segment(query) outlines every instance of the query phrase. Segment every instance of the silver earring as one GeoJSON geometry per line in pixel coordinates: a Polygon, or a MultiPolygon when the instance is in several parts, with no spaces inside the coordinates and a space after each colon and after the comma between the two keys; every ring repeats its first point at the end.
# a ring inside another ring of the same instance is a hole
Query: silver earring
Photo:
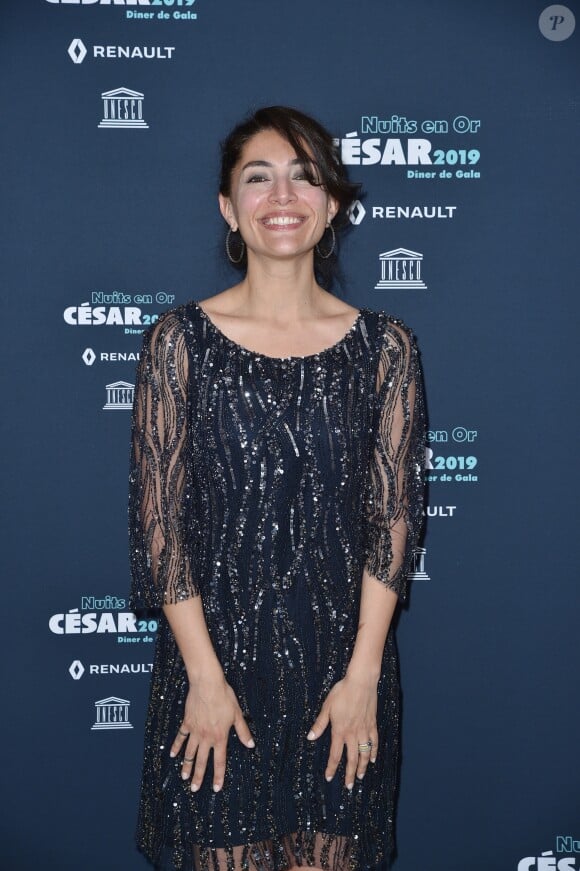
{"type": "Polygon", "coordinates": [[[323,254],[320,247],[318,242],[316,246],[316,250],[321,259],[328,259],[334,252],[336,244],[336,237],[334,228],[331,222],[327,225],[327,229],[330,229],[332,237],[332,243],[330,248],[327,252],[323,254]]]}
{"type": "Polygon", "coordinates": [[[237,259],[232,256],[231,245],[231,238],[233,233],[238,231],[232,231],[232,228],[230,227],[227,234],[225,244],[227,256],[231,263],[236,265],[241,263],[243,259],[245,252],[245,244],[240,234],[240,251],[239,255],[237,259]]]}

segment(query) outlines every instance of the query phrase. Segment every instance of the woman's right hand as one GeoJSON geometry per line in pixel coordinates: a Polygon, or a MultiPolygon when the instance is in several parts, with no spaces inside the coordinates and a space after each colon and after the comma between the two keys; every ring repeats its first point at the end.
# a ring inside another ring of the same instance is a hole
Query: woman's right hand
{"type": "Polygon", "coordinates": [[[210,750],[213,749],[213,789],[216,793],[222,788],[225,776],[227,743],[231,727],[234,726],[239,739],[246,746],[252,748],[255,744],[233,689],[227,682],[222,671],[221,675],[208,675],[190,680],[183,719],[170,751],[170,756],[175,757],[185,746],[182,767],[182,777],[185,781],[191,777],[191,789],[194,793],[199,789],[204,777],[210,750]]]}

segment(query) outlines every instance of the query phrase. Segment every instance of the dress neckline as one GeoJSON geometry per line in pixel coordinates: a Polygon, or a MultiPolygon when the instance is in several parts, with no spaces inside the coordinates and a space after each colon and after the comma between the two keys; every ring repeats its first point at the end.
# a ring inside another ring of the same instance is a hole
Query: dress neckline
{"type": "Polygon", "coordinates": [[[202,318],[208,325],[211,330],[220,337],[222,341],[244,355],[248,355],[258,359],[270,360],[275,362],[316,360],[320,359],[326,355],[337,351],[355,332],[367,308],[363,307],[359,308],[355,319],[345,334],[335,343],[315,353],[306,355],[290,355],[283,357],[276,357],[252,350],[236,342],[224,333],[213,321],[195,299],[192,304],[195,306],[202,318]]]}

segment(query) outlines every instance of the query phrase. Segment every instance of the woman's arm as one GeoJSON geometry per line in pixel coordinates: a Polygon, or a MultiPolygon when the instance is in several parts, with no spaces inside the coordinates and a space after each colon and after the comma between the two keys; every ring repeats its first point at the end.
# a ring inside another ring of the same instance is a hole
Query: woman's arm
{"type": "Polygon", "coordinates": [[[132,609],[162,608],[172,630],[186,669],[189,686],[182,723],[169,752],[174,756],[185,746],[182,775],[187,780],[192,774],[192,790],[197,791],[203,779],[210,750],[214,753],[214,791],[221,789],[225,775],[227,741],[232,724],[245,745],[254,746],[233,689],[228,685],[208,633],[198,582],[194,575],[196,530],[191,504],[193,499],[191,441],[188,425],[190,414],[188,404],[189,362],[183,327],[177,314],[169,311],[145,334],[136,379],[132,425],[129,502],[129,528],[132,577],[131,604],[132,609]]]}
{"type": "Polygon", "coordinates": [[[165,605],[163,610],[172,630],[186,669],[189,687],[182,721],[169,753],[173,758],[184,748],[184,758],[181,771],[184,781],[191,776],[191,788],[194,792],[199,789],[204,777],[210,750],[213,750],[213,788],[216,793],[222,788],[225,776],[227,743],[230,730],[233,724],[240,741],[251,749],[255,744],[234,692],[226,680],[223,670],[213,647],[206,624],[201,600],[200,596],[175,604],[165,605]]]}
{"type": "Polygon", "coordinates": [[[167,312],[144,335],[135,381],[135,391],[132,417],[128,515],[131,571],[132,577],[130,605],[133,610],[156,608],[200,595],[191,564],[191,554],[197,531],[192,526],[191,511],[191,456],[188,399],[189,362],[183,326],[175,312],[167,312]]]}
{"type": "Polygon", "coordinates": [[[347,671],[347,676],[366,681],[376,686],[380,677],[384,646],[391,622],[399,598],[393,590],[386,588],[365,570],[363,574],[358,629],[354,648],[347,671]]]}
{"type": "Polygon", "coordinates": [[[170,625],[184,663],[188,679],[190,683],[209,677],[219,678],[223,677],[223,671],[210,638],[203,610],[201,597],[197,596],[177,604],[165,605],[163,611],[170,625]]]}
{"type": "Polygon", "coordinates": [[[422,523],[423,477],[425,443],[422,383],[418,353],[411,334],[401,327],[390,326],[385,336],[377,370],[375,434],[365,495],[364,544],[365,562],[361,586],[358,631],[346,674],[331,690],[308,737],[313,740],[332,722],[332,740],[326,772],[327,779],[332,779],[342,757],[345,744],[347,751],[345,785],[352,790],[355,775],[363,777],[370,759],[375,762],[378,737],[376,721],[378,681],[380,677],[384,646],[398,599],[405,600],[408,574],[414,549],[422,523]],[[371,753],[359,753],[358,744],[372,741],[371,753]]]}

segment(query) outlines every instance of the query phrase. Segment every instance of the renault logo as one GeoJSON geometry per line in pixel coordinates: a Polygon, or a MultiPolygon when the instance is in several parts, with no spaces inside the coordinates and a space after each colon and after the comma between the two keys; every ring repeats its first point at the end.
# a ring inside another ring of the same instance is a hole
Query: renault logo
{"type": "Polygon", "coordinates": [[[74,63],[78,64],[82,63],[86,56],[87,50],[81,39],[76,38],[73,39],[68,48],[68,53],[74,63]]]}

